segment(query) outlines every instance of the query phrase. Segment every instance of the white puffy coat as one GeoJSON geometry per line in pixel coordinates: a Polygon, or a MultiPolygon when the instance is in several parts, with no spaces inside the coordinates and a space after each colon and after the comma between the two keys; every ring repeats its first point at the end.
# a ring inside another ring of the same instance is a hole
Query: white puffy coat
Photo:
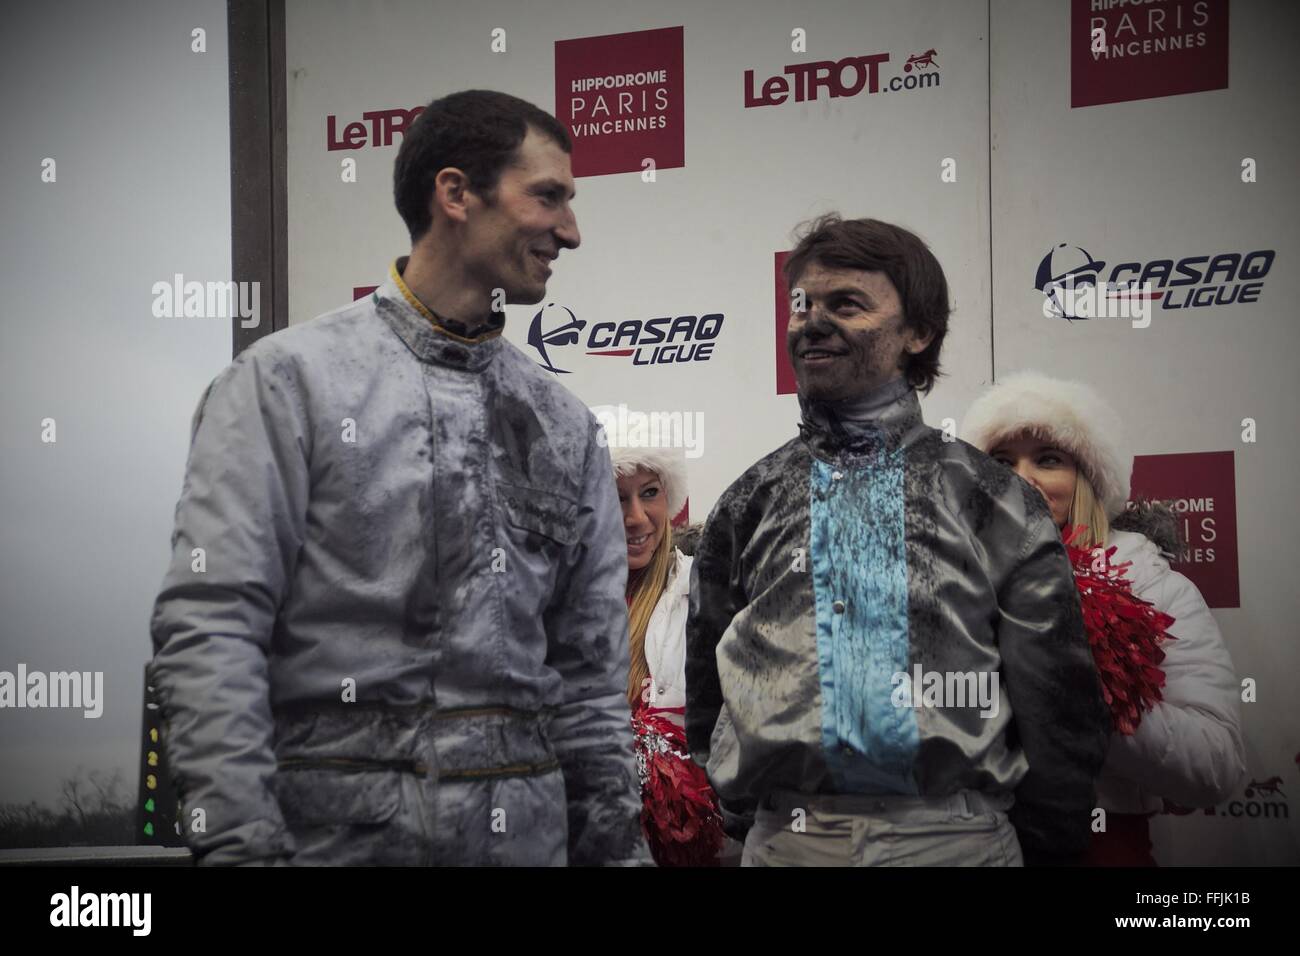
{"type": "MultiPolygon", "coordinates": [[[[689,606],[690,571],[693,559],[675,549],[675,564],[668,583],[660,597],[647,626],[644,650],[652,681],[649,703],[657,708],[684,708],[686,704],[685,685],[685,629],[689,606]]],[[[684,719],[680,714],[669,715],[679,726],[684,725],[684,719]]]]}
{"type": "Polygon", "coordinates": [[[1163,700],[1144,714],[1135,735],[1112,734],[1108,756],[1098,781],[1098,805],[1113,812],[1140,813],[1161,809],[1161,797],[1191,808],[1215,805],[1232,793],[1246,772],[1239,714],[1239,687],[1228,652],[1215,621],[1199,591],[1185,576],[1172,570],[1153,542],[1137,532],[1112,532],[1108,544],[1117,547],[1112,563],[1133,562],[1127,573],[1135,595],[1176,619],[1168,630],[1177,639],[1165,643],[1163,700]]]}

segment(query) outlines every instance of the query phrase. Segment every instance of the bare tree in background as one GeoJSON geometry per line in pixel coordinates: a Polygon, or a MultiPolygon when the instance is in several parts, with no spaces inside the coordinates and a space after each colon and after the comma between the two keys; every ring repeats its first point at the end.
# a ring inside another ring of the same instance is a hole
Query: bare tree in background
{"type": "MultiPolygon", "coordinates": [[[[87,826],[86,815],[81,803],[84,798],[81,792],[83,782],[78,775],[63,781],[61,785],[61,794],[63,802],[66,806],[65,813],[75,812],[83,828],[87,826]]],[[[80,767],[77,772],[80,774],[80,767]]]]}
{"type": "Polygon", "coordinates": [[[0,848],[7,849],[64,846],[90,846],[129,845],[135,843],[133,802],[124,792],[123,775],[119,769],[108,774],[79,768],[60,784],[61,806],[57,809],[40,805],[35,801],[25,804],[0,804],[0,848]]]}

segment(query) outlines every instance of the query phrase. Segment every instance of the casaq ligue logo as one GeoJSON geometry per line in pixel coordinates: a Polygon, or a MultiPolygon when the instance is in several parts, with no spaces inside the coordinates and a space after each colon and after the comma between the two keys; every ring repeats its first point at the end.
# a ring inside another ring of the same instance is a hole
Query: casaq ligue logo
{"type": "Polygon", "coordinates": [[[647,320],[631,319],[620,322],[603,321],[590,324],[576,317],[572,309],[549,302],[533,316],[526,341],[539,353],[541,367],[555,374],[569,374],[572,370],[558,365],[562,350],[585,343],[585,355],[630,358],[634,366],[645,366],[709,361],[724,320],[722,313],[657,317],[647,320]]]}
{"type": "Polygon", "coordinates": [[[1256,303],[1275,258],[1275,250],[1233,251],[1171,259],[1154,259],[1147,261],[1121,261],[1106,271],[1107,261],[1096,259],[1082,247],[1061,243],[1053,247],[1038,264],[1034,287],[1044,295],[1043,316],[1068,319],[1117,318],[1133,319],[1134,328],[1149,326],[1152,306],[1158,304],[1161,311],[1256,303]]]}

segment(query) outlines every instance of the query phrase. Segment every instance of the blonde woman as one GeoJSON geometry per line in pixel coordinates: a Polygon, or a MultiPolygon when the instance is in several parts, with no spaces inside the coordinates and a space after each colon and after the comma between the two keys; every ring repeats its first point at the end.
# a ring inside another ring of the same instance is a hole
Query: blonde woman
{"type": "Polygon", "coordinates": [[[690,760],[684,735],[685,689],[685,624],[688,612],[691,559],[675,547],[671,519],[680,513],[687,496],[684,458],[678,449],[610,447],[627,541],[628,573],[627,590],[631,666],[626,689],[637,743],[637,762],[642,788],[642,824],[655,860],[661,866],[717,865],[725,841],[717,800],[702,769],[690,760]]]}
{"type": "Polygon", "coordinates": [[[1245,772],[1234,669],[1216,623],[1198,590],[1187,578],[1171,569],[1166,556],[1173,544],[1164,538],[1164,551],[1145,534],[1117,529],[1117,525],[1143,526],[1151,512],[1126,512],[1132,460],[1121,448],[1122,425],[1116,413],[1092,388],[1024,371],[991,388],[972,405],[963,424],[963,438],[1012,469],[1043,495],[1070,548],[1091,643],[1110,699],[1114,727],[1107,759],[1098,782],[1098,804],[1107,811],[1105,831],[1094,834],[1085,862],[1095,865],[1154,865],[1147,822],[1165,798],[1187,806],[1209,806],[1228,797],[1245,772]],[[1122,605],[1120,614],[1100,613],[1122,605]]]}

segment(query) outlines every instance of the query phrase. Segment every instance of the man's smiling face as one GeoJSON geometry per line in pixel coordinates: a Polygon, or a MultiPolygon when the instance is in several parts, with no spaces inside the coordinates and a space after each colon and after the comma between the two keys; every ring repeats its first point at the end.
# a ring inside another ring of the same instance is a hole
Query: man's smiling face
{"type": "Polygon", "coordinates": [[[513,161],[503,169],[492,197],[474,196],[461,248],[468,269],[485,289],[503,288],[508,303],[532,304],[543,299],[552,263],[562,249],[575,249],[580,243],[580,236],[570,203],[575,193],[569,157],[558,144],[530,127],[513,161]]]}
{"type": "Polygon", "coordinates": [[[898,293],[886,273],[827,267],[812,261],[791,288],[803,290],[804,310],[792,312],[787,334],[787,346],[801,395],[812,400],[833,401],[860,397],[902,376],[907,356],[924,350],[931,338],[906,326],[898,293]]]}

